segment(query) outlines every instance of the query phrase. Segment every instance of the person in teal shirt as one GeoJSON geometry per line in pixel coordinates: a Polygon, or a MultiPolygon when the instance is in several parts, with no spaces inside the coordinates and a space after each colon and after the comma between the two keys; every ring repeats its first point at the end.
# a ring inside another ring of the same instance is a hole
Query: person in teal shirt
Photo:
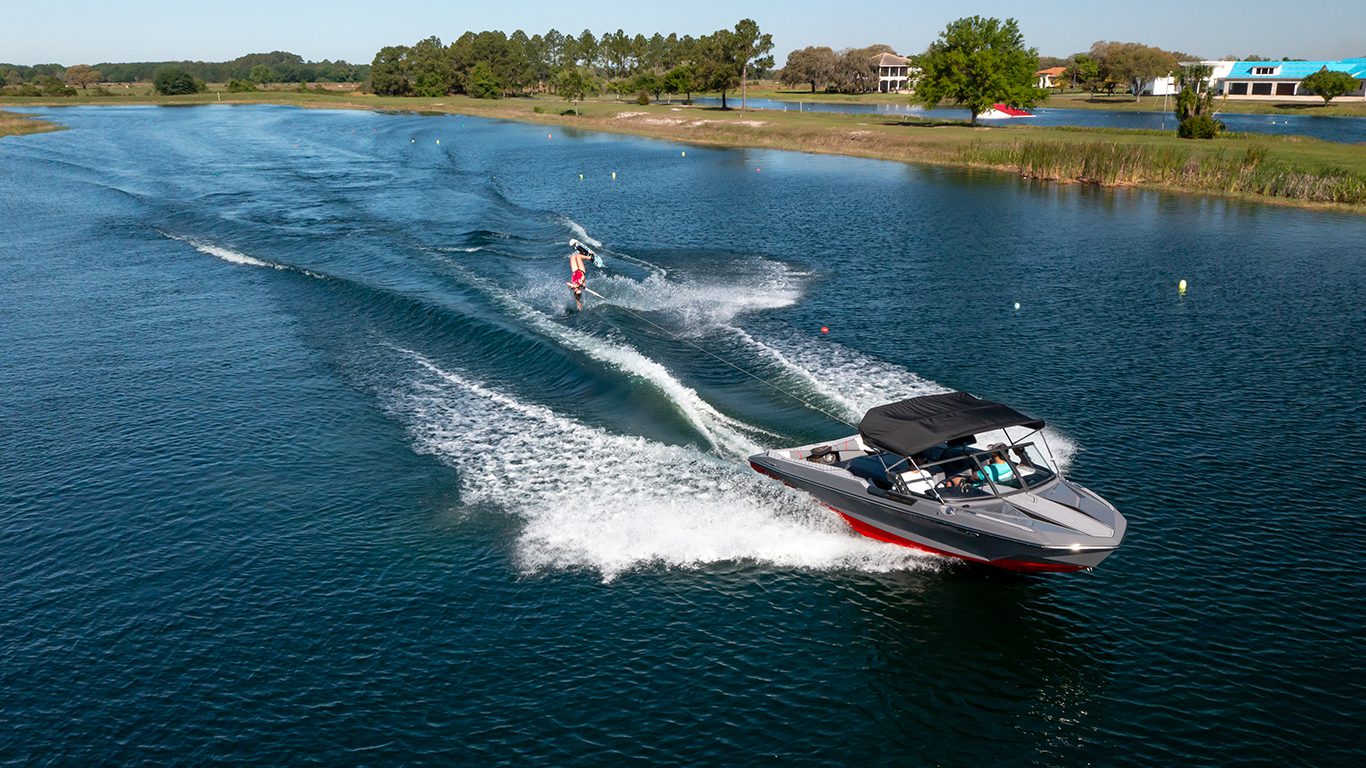
{"type": "Polygon", "coordinates": [[[1016,477],[1012,467],[1005,459],[1005,445],[996,444],[989,447],[991,452],[981,463],[981,469],[969,470],[949,478],[942,483],[943,487],[960,492],[964,492],[973,487],[981,486],[989,480],[996,484],[1012,480],[1016,477]]]}
{"type": "Polygon", "coordinates": [[[1013,480],[1015,476],[1012,468],[1005,458],[1004,447],[998,444],[991,446],[993,451],[980,469],[974,474],[979,482],[991,481],[997,483],[1013,480]]]}

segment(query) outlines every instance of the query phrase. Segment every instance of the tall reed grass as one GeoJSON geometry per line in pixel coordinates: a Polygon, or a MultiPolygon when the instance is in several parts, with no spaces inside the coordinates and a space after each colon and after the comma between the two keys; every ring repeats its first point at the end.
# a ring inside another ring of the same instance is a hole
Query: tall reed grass
{"type": "Polygon", "coordinates": [[[1071,142],[1044,140],[1022,140],[1003,144],[975,142],[960,149],[959,160],[966,164],[1010,168],[1029,178],[1119,186],[1160,184],[1216,193],[1274,196],[1323,203],[1366,204],[1366,176],[1339,168],[1302,168],[1278,159],[1268,159],[1265,147],[1253,146],[1240,153],[1218,149],[1212,152],[1199,151],[1193,146],[1155,146],[1109,142],[1071,142]]]}

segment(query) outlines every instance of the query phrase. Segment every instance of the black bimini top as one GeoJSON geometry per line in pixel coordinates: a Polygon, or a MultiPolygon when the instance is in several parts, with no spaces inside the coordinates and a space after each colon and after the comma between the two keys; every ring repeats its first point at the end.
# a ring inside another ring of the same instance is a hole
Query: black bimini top
{"type": "Polygon", "coordinates": [[[1024,415],[1006,405],[984,400],[963,392],[950,393],[918,397],[875,407],[868,411],[859,425],[860,433],[866,442],[904,456],[911,456],[933,446],[953,439],[1011,426],[1024,426],[1033,429],[1043,429],[1044,422],[1024,415]]]}

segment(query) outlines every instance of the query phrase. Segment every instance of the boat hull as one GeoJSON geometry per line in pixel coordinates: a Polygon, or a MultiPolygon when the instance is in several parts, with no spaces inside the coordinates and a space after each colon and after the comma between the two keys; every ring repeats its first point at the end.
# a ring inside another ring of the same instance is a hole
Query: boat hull
{"type": "Polygon", "coordinates": [[[848,481],[836,474],[797,465],[789,467],[763,457],[753,457],[750,462],[753,469],[813,495],[817,500],[840,515],[856,532],[871,538],[936,554],[1017,572],[1066,572],[1094,568],[1115,549],[1112,545],[1067,546],[1038,543],[976,527],[971,503],[957,509],[926,500],[909,503],[894,501],[873,493],[860,483],[848,481]]]}

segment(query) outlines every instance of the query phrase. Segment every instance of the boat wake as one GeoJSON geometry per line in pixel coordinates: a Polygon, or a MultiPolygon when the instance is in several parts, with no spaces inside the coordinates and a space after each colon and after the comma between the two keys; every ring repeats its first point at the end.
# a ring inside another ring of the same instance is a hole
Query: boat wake
{"type": "Polygon", "coordinates": [[[229,263],[246,266],[251,266],[293,272],[317,279],[327,279],[326,276],[309,270],[278,263],[258,258],[224,247],[205,242],[191,237],[179,236],[161,232],[162,235],[170,239],[186,243],[201,253],[215,257],[229,263]]]}
{"type": "Polygon", "coordinates": [[[458,472],[463,503],[492,505],[517,515],[524,523],[515,547],[516,563],[526,572],[587,569],[610,581],[629,571],[650,567],[689,569],[724,563],[751,563],[791,569],[885,572],[943,567],[941,559],[857,536],[838,519],[805,496],[760,477],[743,465],[691,447],[661,444],[639,437],[614,434],[576,422],[540,405],[525,403],[460,374],[441,368],[417,352],[401,350],[413,365],[410,385],[386,396],[386,406],[407,428],[419,452],[435,456],[458,472]]]}
{"type": "Polygon", "coordinates": [[[612,341],[575,330],[558,323],[507,291],[467,270],[463,270],[468,284],[482,289],[487,297],[507,314],[515,317],[529,328],[565,347],[648,383],[666,396],[680,413],[718,452],[736,458],[744,458],[759,449],[749,434],[771,434],[721,413],[694,390],[681,382],[663,365],[624,342],[612,341]]]}
{"type": "Polygon", "coordinates": [[[669,315],[675,331],[692,336],[730,325],[741,315],[792,306],[800,299],[802,293],[798,273],[777,262],[760,260],[749,268],[746,274],[729,274],[723,277],[673,281],[658,273],[639,281],[620,275],[610,275],[594,279],[591,285],[611,303],[639,312],[659,312],[669,315]]]}

